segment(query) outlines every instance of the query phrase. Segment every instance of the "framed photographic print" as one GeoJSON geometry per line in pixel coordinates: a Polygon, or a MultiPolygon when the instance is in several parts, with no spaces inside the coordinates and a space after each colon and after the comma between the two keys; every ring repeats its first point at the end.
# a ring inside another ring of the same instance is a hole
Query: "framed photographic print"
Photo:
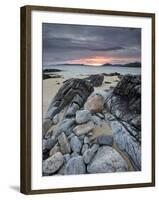
{"type": "Polygon", "coordinates": [[[23,6],[21,10],[21,192],[25,194],[33,194],[59,192],[67,192],[124,188],[154,186],[155,182],[155,59],[155,13],[145,13],[65,8],[34,6],[23,6]]]}

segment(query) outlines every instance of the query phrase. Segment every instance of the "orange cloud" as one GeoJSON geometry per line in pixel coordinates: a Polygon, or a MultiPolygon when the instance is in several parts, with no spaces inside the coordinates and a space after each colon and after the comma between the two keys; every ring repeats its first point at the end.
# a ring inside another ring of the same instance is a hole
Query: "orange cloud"
{"type": "Polygon", "coordinates": [[[112,60],[112,58],[110,58],[102,56],[90,56],[92,57],[88,57],[79,59],[73,60],[67,63],[74,64],[83,64],[90,65],[94,65],[98,66],[96,65],[101,65],[105,63],[113,61],[112,60]]]}

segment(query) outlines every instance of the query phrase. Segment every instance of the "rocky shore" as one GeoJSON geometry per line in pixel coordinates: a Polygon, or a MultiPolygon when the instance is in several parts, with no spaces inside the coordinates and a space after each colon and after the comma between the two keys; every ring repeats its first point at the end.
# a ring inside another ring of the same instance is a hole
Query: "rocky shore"
{"type": "Polygon", "coordinates": [[[95,74],[81,79],[79,78],[73,78],[63,81],[55,96],[54,95],[43,118],[43,166],[42,168],[44,176],[59,175],[84,174],[99,173],[138,171],[141,171],[141,77],[139,76],[114,74],[95,74]],[[104,77],[117,76],[118,78],[115,84],[115,87],[106,88],[105,85],[110,84],[108,79],[104,77]]]}

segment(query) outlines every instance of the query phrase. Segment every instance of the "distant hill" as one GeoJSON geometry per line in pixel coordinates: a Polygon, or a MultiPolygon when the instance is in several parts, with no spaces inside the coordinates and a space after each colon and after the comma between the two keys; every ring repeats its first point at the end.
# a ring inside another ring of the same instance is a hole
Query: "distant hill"
{"type": "Polygon", "coordinates": [[[116,64],[106,63],[101,66],[112,66],[117,67],[115,66],[126,67],[141,67],[141,63],[139,62],[131,62],[133,63],[120,64],[116,64]]]}

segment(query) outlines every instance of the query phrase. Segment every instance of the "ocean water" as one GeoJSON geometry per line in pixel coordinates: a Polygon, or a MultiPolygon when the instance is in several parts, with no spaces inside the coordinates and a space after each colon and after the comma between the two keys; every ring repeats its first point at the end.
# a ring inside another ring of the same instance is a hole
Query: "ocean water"
{"type": "Polygon", "coordinates": [[[123,75],[128,74],[136,75],[140,75],[141,73],[141,68],[126,67],[116,66],[91,66],[67,65],[52,65],[47,66],[44,66],[43,69],[56,69],[63,70],[60,72],[53,72],[54,74],[58,74],[63,76],[67,78],[73,77],[77,77],[83,75],[85,75],[83,76],[93,74],[108,73],[106,74],[117,72],[123,75]]]}

